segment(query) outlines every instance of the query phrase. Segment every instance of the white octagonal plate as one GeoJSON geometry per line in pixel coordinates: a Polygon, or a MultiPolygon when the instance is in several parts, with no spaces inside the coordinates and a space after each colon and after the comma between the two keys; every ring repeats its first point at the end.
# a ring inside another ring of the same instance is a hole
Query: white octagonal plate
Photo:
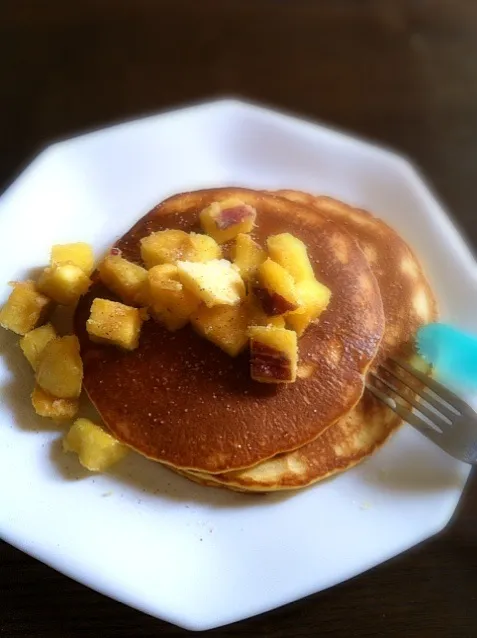
{"type": "MultiPolygon", "coordinates": [[[[82,471],[73,456],[60,453],[61,433],[33,415],[29,401],[33,378],[12,334],[1,330],[0,393],[0,534],[3,539],[73,578],[120,601],[194,631],[211,628],[266,611],[348,579],[396,555],[441,530],[453,514],[470,470],[444,453],[406,426],[372,459],[338,477],[293,495],[246,496],[194,485],[133,453],[109,475],[89,475],[82,471]]],[[[295,188],[335,196],[375,212],[396,228],[417,251],[437,293],[444,318],[466,329],[476,329],[477,305],[475,266],[472,256],[445,213],[407,161],[387,151],[326,128],[256,106],[228,99],[133,121],[54,144],[41,153],[0,199],[0,282],[19,279],[46,263],[52,243],[84,240],[93,244],[98,255],[152,206],[167,196],[185,190],[222,185],[238,185],[256,188],[295,188]]],[[[1,284],[0,303],[9,291],[1,284]]]]}

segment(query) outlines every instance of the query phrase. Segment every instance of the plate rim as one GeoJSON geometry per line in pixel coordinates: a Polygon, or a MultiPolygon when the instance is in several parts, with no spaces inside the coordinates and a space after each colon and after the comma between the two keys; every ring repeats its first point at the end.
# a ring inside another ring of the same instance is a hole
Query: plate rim
{"type": "MultiPolygon", "coordinates": [[[[129,126],[134,123],[147,121],[178,113],[192,113],[198,110],[223,107],[251,111],[265,117],[272,115],[279,118],[285,118],[293,124],[299,124],[323,131],[364,146],[369,150],[381,152],[407,172],[406,179],[411,179],[415,188],[419,188],[419,197],[426,199],[426,207],[432,207],[433,212],[432,216],[451,235],[455,244],[453,248],[459,253],[459,266],[465,268],[474,283],[477,279],[477,264],[469,247],[441,203],[428,184],[427,180],[417,168],[414,162],[401,153],[366,139],[300,115],[291,113],[255,102],[232,97],[224,97],[166,109],[160,112],[147,114],[120,122],[99,127],[51,142],[31,157],[0,196],[0,204],[30,167],[34,170],[34,165],[39,158],[51,149],[80,139],[129,126]]],[[[101,583],[93,583],[85,576],[78,576],[78,571],[74,569],[70,570],[67,563],[59,555],[46,556],[39,550],[15,538],[0,521],[0,537],[13,546],[54,569],[100,593],[156,617],[158,612],[131,600],[130,592],[124,595],[117,591],[113,592],[101,583]]],[[[190,618],[186,622],[185,617],[179,618],[174,614],[161,610],[160,617],[168,622],[192,631],[198,631],[218,627],[235,621],[229,620],[218,623],[205,623],[195,622],[190,618]]],[[[404,551],[433,537],[447,526],[455,514],[455,508],[444,522],[437,525],[432,533],[426,533],[422,540],[412,544],[404,551]]],[[[338,582],[344,582],[389,560],[389,558],[378,562],[338,582]]],[[[281,604],[285,605],[318,592],[313,590],[281,604]]],[[[273,604],[253,614],[263,613],[277,607],[273,604]]],[[[460,491],[462,496],[469,475],[460,491]]]]}

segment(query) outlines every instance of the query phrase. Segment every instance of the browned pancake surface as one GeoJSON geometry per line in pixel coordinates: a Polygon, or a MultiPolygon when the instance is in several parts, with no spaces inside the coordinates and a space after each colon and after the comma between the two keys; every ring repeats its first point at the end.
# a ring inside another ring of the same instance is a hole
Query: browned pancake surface
{"type": "Polygon", "coordinates": [[[163,202],[137,223],[117,244],[127,259],[140,262],[139,240],[153,231],[170,228],[199,231],[198,213],[212,202],[234,195],[257,208],[258,216],[254,237],[264,245],[267,235],[288,231],[306,242],[317,278],[332,289],[331,302],[318,324],[311,326],[300,341],[300,359],[315,366],[313,377],[289,385],[271,386],[250,380],[248,352],[233,359],[188,327],[172,334],[152,320],[144,324],[138,349],[127,354],[116,348],[92,343],[85,332],[85,324],[93,297],[106,294],[98,283],[78,305],[75,324],[81,342],[85,373],[83,386],[109,428],[116,437],[145,455],[176,467],[214,473],[248,467],[277,454],[295,449],[315,438],[356,404],[363,392],[363,375],[376,353],[384,328],[383,311],[378,287],[362,253],[353,239],[324,217],[309,209],[276,196],[243,189],[218,189],[178,195],[163,202]]]}

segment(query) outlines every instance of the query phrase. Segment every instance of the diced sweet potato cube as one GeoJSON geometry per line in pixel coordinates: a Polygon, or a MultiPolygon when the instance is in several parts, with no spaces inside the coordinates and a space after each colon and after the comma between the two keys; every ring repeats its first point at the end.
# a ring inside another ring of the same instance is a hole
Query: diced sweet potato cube
{"type": "Polygon", "coordinates": [[[256,282],[253,286],[253,290],[260,302],[266,314],[271,316],[278,315],[282,315],[299,308],[300,302],[292,276],[281,266],[276,262],[268,258],[258,269],[256,282]]]}
{"type": "Polygon", "coordinates": [[[219,259],[222,255],[221,248],[213,238],[206,235],[195,233],[187,233],[181,230],[166,230],[155,232],[141,240],[141,256],[148,270],[156,265],[169,263],[172,264],[179,260],[197,262],[204,262],[213,259],[219,259]]]}
{"type": "Polygon", "coordinates": [[[240,233],[246,233],[252,231],[256,217],[256,209],[237,198],[230,198],[220,202],[214,202],[200,213],[200,219],[203,230],[216,240],[219,244],[224,243],[234,238],[240,233]]]}
{"type": "Polygon", "coordinates": [[[68,420],[74,418],[78,411],[79,403],[77,399],[58,398],[46,392],[38,385],[36,385],[31,396],[32,404],[36,413],[40,416],[51,418],[60,421],[68,420]]]}
{"type": "Polygon", "coordinates": [[[296,379],[298,354],[297,349],[297,336],[294,331],[270,326],[260,327],[256,326],[249,328],[251,359],[251,375],[254,380],[266,383],[293,383],[296,379]]]}
{"type": "Polygon", "coordinates": [[[122,444],[96,424],[86,418],[81,418],[76,420],[63,440],[63,448],[65,452],[76,452],[82,466],[91,471],[101,472],[107,469],[124,458],[128,452],[128,448],[122,444]]]}
{"type": "Polygon", "coordinates": [[[95,298],[92,304],[89,318],[86,323],[87,331],[92,341],[102,343],[118,346],[126,350],[133,350],[138,347],[143,318],[140,310],[120,303],[105,299],[95,298]]]}
{"type": "Polygon", "coordinates": [[[314,273],[308,256],[307,249],[304,243],[290,233],[284,233],[273,236],[270,236],[267,240],[267,245],[270,258],[282,266],[293,278],[296,283],[308,279],[314,279],[314,273]]]}
{"type": "Polygon", "coordinates": [[[149,289],[149,300],[152,317],[164,324],[169,330],[174,331],[179,329],[188,323],[191,314],[197,310],[200,302],[196,296],[184,288],[179,279],[177,266],[172,264],[163,264],[154,267],[148,271],[149,289]]]}
{"type": "Polygon", "coordinates": [[[181,261],[177,262],[179,279],[183,286],[209,307],[220,305],[238,305],[245,296],[245,285],[239,273],[229,261],[222,259],[220,260],[211,260],[204,263],[181,261]]]}
{"type": "Polygon", "coordinates": [[[147,305],[146,295],[148,274],[146,269],[125,259],[119,255],[110,254],[99,264],[98,269],[100,277],[104,284],[122,300],[125,304],[133,306],[142,306],[147,305]]]}
{"type": "Polygon", "coordinates": [[[56,338],[56,332],[52,325],[48,323],[29,332],[19,340],[20,346],[25,356],[35,371],[37,369],[39,360],[42,353],[47,344],[52,340],[56,338]]]}
{"type": "Polygon", "coordinates": [[[94,267],[94,256],[92,248],[89,244],[81,242],[75,243],[53,245],[51,252],[50,266],[54,266],[61,263],[69,262],[81,268],[85,274],[89,277],[93,271],[94,267]]]}
{"type": "Polygon", "coordinates": [[[33,281],[12,282],[13,289],[6,303],[0,311],[0,325],[20,335],[24,335],[43,322],[52,308],[51,300],[46,296],[38,291],[33,281]]]}
{"type": "Polygon", "coordinates": [[[150,313],[152,318],[161,324],[163,324],[169,331],[174,332],[184,327],[188,323],[190,316],[181,316],[176,312],[171,311],[169,308],[157,305],[150,308],[150,313]]]}
{"type": "Polygon", "coordinates": [[[266,259],[267,255],[260,245],[251,238],[249,234],[240,233],[236,238],[233,254],[233,262],[238,269],[243,279],[248,282],[255,274],[258,268],[266,259]]]}
{"type": "Polygon", "coordinates": [[[204,262],[215,259],[220,259],[222,256],[222,252],[221,248],[213,238],[207,235],[190,232],[189,236],[191,245],[183,259],[183,260],[195,262],[204,262]]]}
{"type": "Polygon", "coordinates": [[[301,301],[301,306],[297,311],[289,313],[286,317],[286,321],[288,326],[295,330],[298,336],[302,335],[310,323],[319,317],[320,315],[327,307],[331,297],[331,291],[325,286],[314,279],[305,280],[296,284],[297,292],[301,301]]]}
{"type": "Polygon", "coordinates": [[[77,302],[82,295],[86,293],[91,284],[91,280],[80,267],[72,263],[59,263],[44,269],[38,280],[37,286],[40,291],[61,305],[71,305],[77,302]]]}
{"type": "Polygon", "coordinates": [[[261,304],[251,289],[248,293],[246,303],[248,322],[249,326],[264,326],[271,325],[277,327],[285,328],[285,319],[282,315],[271,316],[267,315],[264,311],[261,304]]]}
{"type": "Polygon", "coordinates": [[[76,336],[63,336],[52,340],[45,346],[39,360],[36,372],[36,381],[43,390],[56,397],[67,399],[80,397],[83,374],[83,366],[80,354],[79,342],[76,336]]]}
{"type": "Polygon", "coordinates": [[[201,306],[198,311],[191,318],[192,324],[198,333],[218,346],[228,354],[234,357],[238,355],[246,345],[248,340],[247,332],[248,322],[246,309],[243,305],[239,306],[224,306],[211,307],[201,306]]]}
{"type": "Polygon", "coordinates": [[[187,259],[192,246],[189,234],[181,230],[165,230],[155,232],[140,240],[141,257],[148,269],[160,264],[169,263],[174,263],[179,260],[183,259],[187,259]]]}
{"type": "Polygon", "coordinates": [[[162,301],[163,291],[174,292],[179,292],[184,289],[179,279],[179,272],[176,264],[162,264],[152,268],[148,272],[149,293],[148,293],[150,303],[158,302],[162,301]]]}

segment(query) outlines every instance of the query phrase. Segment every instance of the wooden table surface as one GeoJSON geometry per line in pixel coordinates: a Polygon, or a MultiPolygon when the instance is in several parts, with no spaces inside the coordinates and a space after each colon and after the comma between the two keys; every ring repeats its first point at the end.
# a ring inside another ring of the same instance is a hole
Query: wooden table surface
{"type": "MultiPolygon", "coordinates": [[[[45,143],[89,128],[213,96],[238,95],[301,113],[389,145],[414,158],[475,248],[477,239],[477,3],[473,0],[428,1],[424,0],[196,0],[191,2],[148,0],[83,0],[79,2],[4,0],[0,3],[0,182],[4,187],[45,143]]],[[[477,482],[474,475],[452,524],[436,538],[352,581],[271,613],[211,633],[222,636],[312,637],[319,636],[432,638],[477,637],[477,482]]],[[[0,543],[0,636],[47,638],[184,636],[187,632],[139,613],[83,587],[11,547],[0,543]]],[[[8,480],[0,471],[2,489],[8,489],[8,480]]]]}

